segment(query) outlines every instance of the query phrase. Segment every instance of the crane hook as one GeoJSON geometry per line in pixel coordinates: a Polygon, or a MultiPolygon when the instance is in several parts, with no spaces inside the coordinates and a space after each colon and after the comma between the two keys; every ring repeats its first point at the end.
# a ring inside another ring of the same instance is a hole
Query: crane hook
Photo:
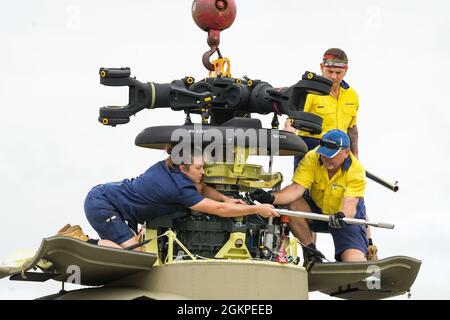
{"type": "Polygon", "coordinates": [[[203,54],[202,59],[203,64],[207,70],[212,71],[210,72],[215,71],[215,69],[214,65],[210,62],[210,58],[218,49],[218,47],[216,46],[212,46],[210,50],[207,51],[203,54]]]}
{"type": "Polygon", "coordinates": [[[200,28],[208,33],[208,37],[207,42],[210,48],[211,49],[203,54],[202,61],[205,68],[211,72],[215,70],[214,65],[210,62],[210,58],[218,49],[220,42],[220,32],[231,26],[235,19],[236,15],[236,7],[235,0],[194,0],[192,4],[192,16],[195,22],[200,28]]]}

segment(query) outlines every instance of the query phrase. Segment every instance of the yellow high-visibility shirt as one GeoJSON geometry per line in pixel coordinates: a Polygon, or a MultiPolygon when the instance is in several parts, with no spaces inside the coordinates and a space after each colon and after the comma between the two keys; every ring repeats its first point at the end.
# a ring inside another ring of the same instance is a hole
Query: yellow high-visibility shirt
{"type": "Polygon", "coordinates": [[[342,166],[331,179],[329,179],[328,170],[323,166],[316,148],[308,152],[300,162],[294,174],[292,181],[302,186],[308,190],[311,198],[325,214],[333,214],[342,210],[342,205],[344,197],[364,197],[365,186],[366,184],[365,169],[357,159],[351,153],[342,166]]]}
{"type": "Polygon", "coordinates": [[[358,96],[355,90],[349,87],[348,84],[342,81],[340,88],[338,99],[330,95],[322,96],[310,94],[307,97],[303,111],[315,114],[323,118],[322,133],[318,135],[313,135],[303,131],[299,130],[298,134],[305,137],[320,138],[328,131],[334,129],[339,129],[347,133],[348,129],[356,125],[357,117],[357,113],[359,106],[358,96]]]}

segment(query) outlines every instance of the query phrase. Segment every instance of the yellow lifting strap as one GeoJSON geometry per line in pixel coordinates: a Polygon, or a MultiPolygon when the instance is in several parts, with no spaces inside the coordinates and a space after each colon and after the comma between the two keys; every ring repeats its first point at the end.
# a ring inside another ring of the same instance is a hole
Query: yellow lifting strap
{"type": "Polygon", "coordinates": [[[231,63],[229,58],[225,58],[221,57],[217,59],[212,61],[215,70],[209,72],[209,77],[214,77],[214,78],[218,76],[227,77],[231,77],[231,63]],[[226,67],[226,72],[225,69],[225,65],[226,67]]]}

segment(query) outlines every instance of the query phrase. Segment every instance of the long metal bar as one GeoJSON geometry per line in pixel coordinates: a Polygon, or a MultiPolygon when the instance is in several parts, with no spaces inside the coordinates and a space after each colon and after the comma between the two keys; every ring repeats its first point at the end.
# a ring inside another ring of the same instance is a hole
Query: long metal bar
{"type": "MultiPolygon", "coordinates": [[[[275,209],[280,215],[284,215],[294,217],[298,217],[313,220],[323,221],[328,222],[330,216],[325,214],[321,214],[306,212],[297,211],[293,211],[282,209],[275,209]]],[[[374,227],[390,229],[394,229],[394,224],[387,223],[381,222],[370,222],[362,219],[348,218],[344,218],[343,221],[348,224],[362,225],[366,225],[374,227]]]]}
{"type": "Polygon", "coordinates": [[[397,192],[399,190],[399,186],[396,184],[399,182],[392,183],[388,182],[381,178],[375,175],[368,171],[366,171],[366,177],[381,185],[393,191],[393,192],[397,192]]]}

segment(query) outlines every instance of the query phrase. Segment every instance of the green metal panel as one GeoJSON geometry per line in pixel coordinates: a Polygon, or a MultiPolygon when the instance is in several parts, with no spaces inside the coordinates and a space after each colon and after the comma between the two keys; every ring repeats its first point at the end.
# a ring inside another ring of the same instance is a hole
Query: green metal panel
{"type": "Polygon", "coordinates": [[[382,299],[399,295],[406,293],[411,287],[415,280],[421,265],[421,261],[410,257],[402,256],[396,256],[376,261],[345,263],[341,262],[316,264],[309,272],[308,276],[309,280],[309,291],[320,291],[326,294],[346,299],[382,299]],[[379,281],[363,281],[373,274],[373,272],[378,272],[379,281]]]}
{"type": "Polygon", "coordinates": [[[112,248],[90,244],[73,238],[57,236],[43,239],[40,247],[34,258],[21,267],[15,268],[1,268],[0,273],[2,278],[8,276],[21,273],[35,267],[42,258],[52,262],[54,267],[48,271],[59,275],[54,280],[64,281],[78,269],[80,272],[79,280],[81,285],[96,286],[101,285],[124,277],[143,270],[149,270],[158,258],[153,254],[112,248]]]}

